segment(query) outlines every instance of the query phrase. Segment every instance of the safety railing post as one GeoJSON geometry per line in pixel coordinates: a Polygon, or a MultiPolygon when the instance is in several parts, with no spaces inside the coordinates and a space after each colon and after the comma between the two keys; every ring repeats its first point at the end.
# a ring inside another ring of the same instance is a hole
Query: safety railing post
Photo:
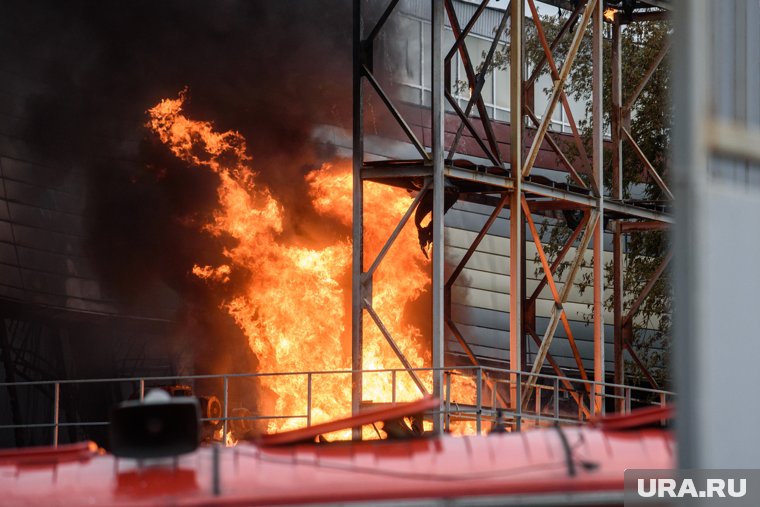
{"type": "Polygon", "coordinates": [[[542,386],[538,384],[537,383],[535,390],[535,411],[536,415],[539,417],[539,421],[540,423],[541,407],[541,398],[542,386]]]}
{"type": "Polygon", "coordinates": [[[397,372],[396,370],[392,370],[392,403],[396,404],[397,377],[397,372]]]}
{"type": "Polygon", "coordinates": [[[444,421],[445,428],[445,432],[450,432],[451,406],[451,372],[445,372],[445,412],[446,410],[444,421]]]}
{"type": "Polygon", "coordinates": [[[627,414],[631,412],[631,388],[626,386],[625,391],[625,413],[628,413],[627,414]]]}
{"type": "Polygon", "coordinates": [[[223,423],[222,442],[224,446],[227,442],[228,428],[228,403],[229,399],[228,394],[228,377],[225,375],[223,378],[223,400],[224,404],[223,409],[223,423]]]}
{"type": "Polygon", "coordinates": [[[140,378],[139,383],[139,397],[140,401],[143,401],[145,396],[145,380],[140,378]]]}
{"type": "Polygon", "coordinates": [[[311,426],[312,402],[312,373],[308,373],[307,378],[307,426],[311,426]]]}
{"type": "Polygon", "coordinates": [[[481,433],[482,421],[482,368],[479,367],[476,372],[476,430],[478,435],[482,434],[481,433]]]}
{"type": "Polygon", "coordinates": [[[595,382],[591,381],[590,402],[590,413],[592,418],[596,416],[596,386],[595,382]]]}
{"type": "Polygon", "coordinates": [[[522,407],[522,374],[519,370],[517,373],[517,382],[516,391],[517,403],[516,426],[516,430],[521,432],[522,407]]]}
{"type": "Polygon", "coordinates": [[[492,379],[489,384],[491,388],[491,407],[492,413],[495,418],[495,413],[497,406],[497,398],[496,393],[498,380],[493,380],[493,374],[490,379],[492,379]]]}
{"type": "Polygon", "coordinates": [[[553,401],[554,409],[554,416],[555,422],[559,422],[559,379],[555,377],[554,380],[554,397],[553,401]]]}
{"type": "Polygon", "coordinates": [[[59,432],[59,421],[60,389],[60,385],[57,381],[54,385],[54,417],[53,440],[53,446],[58,448],[59,432]]]}

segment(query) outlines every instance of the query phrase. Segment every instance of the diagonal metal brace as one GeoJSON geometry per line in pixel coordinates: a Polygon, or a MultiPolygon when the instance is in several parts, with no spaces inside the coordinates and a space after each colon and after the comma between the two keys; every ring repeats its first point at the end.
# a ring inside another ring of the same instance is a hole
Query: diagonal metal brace
{"type": "Polygon", "coordinates": [[[571,290],[578,270],[583,259],[584,254],[592,235],[598,221],[598,213],[592,209],[592,215],[587,226],[586,231],[576,252],[576,256],[567,278],[561,294],[552,313],[549,326],[542,341],[531,371],[532,375],[528,377],[526,384],[525,399],[529,398],[529,392],[535,385],[537,379],[534,375],[539,373],[542,367],[547,354],[559,321],[565,313],[561,306],[568,298],[571,290]]]}
{"type": "Polygon", "coordinates": [[[587,25],[596,5],[598,0],[589,0],[587,4],[580,24],[575,35],[565,61],[562,67],[558,78],[554,83],[551,97],[537,132],[534,138],[529,152],[522,169],[522,173],[524,177],[529,176],[538,155],[539,150],[545,136],[555,108],[560,98],[565,83],[578,52],[587,25]]]}
{"type": "Polygon", "coordinates": [[[386,242],[370,267],[366,272],[362,274],[362,281],[371,280],[372,276],[399,235],[418,206],[427,189],[430,188],[431,180],[427,179],[423,187],[418,193],[386,242]]]}
{"type": "Polygon", "coordinates": [[[362,64],[362,73],[374,89],[388,110],[420,154],[427,162],[431,161],[431,156],[426,150],[396,107],[368,67],[362,64]]]}
{"type": "Polygon", "coordinates": [[[366,297],[363,301],[366,310],[388,342],[394,352],[404,367],[423,395],[427,395],[429,394],[427,390],[417,374],[400,349],[388,330],[383,323],[366,297]]]}

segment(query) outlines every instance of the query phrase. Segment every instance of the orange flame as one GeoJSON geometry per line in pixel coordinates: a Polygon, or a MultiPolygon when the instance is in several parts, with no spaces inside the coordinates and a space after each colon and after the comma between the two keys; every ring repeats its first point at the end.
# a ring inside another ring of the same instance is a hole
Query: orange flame
{"type": "MultiPolygon", "coordinates": [[[[217,132],[211,122],[190,120],[183,113],[186,90],[176,99],[165,99],[150,110],[148,126],[177,157],[191,165],[213,171],[219,175],[218,208],[204,228],[210,235],[234,237],[236,244],[223,252],[228,262],[219,266],[194,266],[193,274],[212,283],[228,283],[243,271],[251,274],[223,306],[247,337],[250,346],[259,359],[261,372],[329,371],[350,369],[350,311],[345,303],[351,288],[344,285],[351,267],[351,243],[349,237],[322,248],[307,248],[282,235],[285,210],[267,188],[258,183],[244,137],[236,131],[217,132]]],[[[414,226],[405,227],[373,278],[372,305],[414,368],[430,364],[430,353],[419,329],[404,321],[404,306],[420,297],[430,283],[429,264],[420,251],[414,226]]],[[[373,260],[411,201],[408,192],[384,185],[367,183],[365,187],[365,266],[373,260]]],[[[318,214],[350,226],[352,218],[352,173],[348,163],[326,164],[306,176],[311,201],[318,214]]],[[[311,416],[313,424],[350,414],[350,378],[346,374],[313,376],[311,416]]],[[[262,378],[263,386],[276,394],[275,416],[306,414],[307,375],[291,375],[262,378]]],[[[375,324],[365,314],[363,362],[365,370],[403,367],[375,324]]],[[[391,402],[391,374],[364,374],[364,400],[376,402],[391,402]]],[[[408,374],[397,375],[396,401],[419,399],[421,393],[408,374]]],[[[267,426],[270,433],[304,426],[304,419],[273,419],[267,426]]],[[[430,391],[431,375],[422,378],[430,391]]]]}

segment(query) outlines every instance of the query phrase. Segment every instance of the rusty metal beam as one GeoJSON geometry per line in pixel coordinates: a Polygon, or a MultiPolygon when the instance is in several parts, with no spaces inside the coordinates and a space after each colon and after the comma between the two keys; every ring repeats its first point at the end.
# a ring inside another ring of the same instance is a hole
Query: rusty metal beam
{"type": "Polygon", "coordinates": [[[622,233],[653,231],[665,231],[670,229],[670,224],[664,222],[654,221],[630,222],[621,221],[619,224],[620,229],[622,233]]]}
{"type": "Polygon", "coordinates": [[[548,210],[586,210],[590,207],[571,202],[563,201],[551,199],[552,200],[530,200],[529,203],[531,211],[535,213],[548,210]]]}
{"type": "Polygon", "coordinates": [[[647,379],[647,380],[654,389],[659,389],[659,385],[651,374],[648,369],[644,363],[635,351],[631,343],[625,341],[625,347],[634,361],[637,366],[647,379]]]}
{"type": "Polygon", "coordinates": [[[604,325],[604,233],[603,229],[604,217],[603,168],[604,164],[603,151],[604,145],[603,100],[603,31],[604,27],[603,14],[604,6],[602,0],[597,0],[592,19],[592,150],[594,192],[597,198],[597,222],[594,228],[593,247],[593,318],[594,382],[594,400],[593,407],[595,415],[604,413],[604,385],[606,374],[604,325]]]}
{"type": "MultiPolygon", "coordinates": [[[[617,222],[613,236],[613,317],[614,321],[613,350],[613,367],[614,383],[618,385],[624,385],[625,381],[625,375],[623,357],[623,347],[624,343],[623,332],[623,306],[624,302],[623,253],[622,232],[617,222]]],[[[617,413],[624,411],[624,400],[616,399],[615,404],[617,413]]],[[[623,396],[622,388],[615,388],[615,392],[616,396],[623,396]]]]}
{"type": "Polygon", "coordinates": [[[463,257],[450,275],[448,280],[444,286],[449,290],[458,276],[459,276],[469,260],[475,252],[477,248],[486,235],[492,225],[497,220],[498,216],[509,200],[510,194],[505,192],[499,201],[495,206],[491,214],[471,244],[463,257]]]}
{"type": "Polygon", "coordinates": [[[363,299],[364,307],[380,331],[403,366],[423,395],[427,395],[429,394],[426,388],[402,351],[368,300],[365,298],[363,299]]]}
{"type": "MultiPolygon", "coordinates": [[[[459,35],[455,37],[455,42],[446,55],[444,61],[446,66],[448,66],[456,53],[465,42],[466,38],[490,2],[490,0],[483,0],[478,6],[470,19],[463,29],[460,31],[459,35]]],[[[450,85],[449,81],[446,85],[450,85]]]]}
{"type": "MultiPolygon", "coordinates": [[[[582,231],[584,230],[588,222],[590,216],[587,211],[583,216],[581,222],[572,233],[555,259],[549,268],[551,273],[554,273],[572,247],[582,231]]],[[[536,301],[541,292],[546,285],[548,280],[546,274],[545,274],[532,294],[528,299],[529,303],[530,304],[536,301]]]]}
{"type": "Polygon", "coordinates": [[[625,24],[628,24],[642,22],[665,21],[673,19],[670,12],[662,10],[660,11],[654,11],[638,13],[634,13],[631,17],[625,20],[625,24]]]}
{"type": "Polygon", "coordinates": [[[666,195],[668,199],[672,200],[673,196],[672,192],[643,152],[630,133],[626,128],[621,126],[620,130],[625,138],[629,141],[637,155],[647,170],[649,174],[666,195]]]}
{"type": "MultiPolygon", "coordinates": [[[[559,43],[578,17],[582,11],[584,6],[582,2],[578,2],[568,18],[564,23],[557,34],[557,35],[550,45],[550,53],[553,54],[553,52],[559,44],[559,43]]],[[[542,71],[543,67],[547,61],[547,56],[546,53],[540,58],[533,71],[526,82],[526,87],[532,87],[542,71]]]]}
{"type": "MultiPolygon", "coordinates": [[[[548,62],[553,82],[559,81],[559,72],[556,66],[552,53],[552,49],[548,44],[538,12],[535,6],[534,0],[528,0],[536,28],[538,37],[543,49],[545,60],[548,62]]],[[[560,89],[560,98],[573,134],[573,138],[582,161],[587,171],[590,164],[586,148],[578,130],[570,104],[564,89],[560,89]]],[[[540,128],[540,123],[536,125],[540,128]]],[[[547,139],[549,138],[547,131],[547,139]]],[[[587,186],[582,184],[584,188],[587,186]]]]}
{"type": "MultiPolygon", "coordinates": [[[[513,176],[513,190],[510,196],[510,283],[509,347],[510,369],[516,372],[523,371],[522,353],[523,321],[522,280],[524,275],[522,257],[524,238],[524,229],[521,203],[523,191],[523,179],[521,175],[523,143],[523,100],[523,70],[524,2],[514,0],[510,5],[510,92],[511,150],[510,163],[513,176]]],[[[515,410],[518,408],[517,402],[518,374],[513,372],[510,376],[510,407],[515,410]]]]}
{"type": "MultiPolygon", "coordinates": [[[[612,27],[611,54],[611,82],[612,108],[611,112],[612,172],[612,197],[619,200],[623,200],[623,156],[621,132],[622,120],[622,45],[620,17],[616,15],[612,27]]],[[[625,384],[623,333],[624,280],[623,275],[623,239],[622,222],[616,220],[613,236],[613,277],[612,275],[614,332],[613,339],[613,375],[615,384],[621,385],[625,384]]],[[[615,390],[615,412],[621,412],[625,411],[625,402],[622,389],[618,387],[615,390]]]]}
{"type": "Polygon", "coordinates": [[[540,146],[547,131],[552,115],[557,103],[576,56],[587,25],[598,0],[589,0],[584,11],[582,19],[572,42],[567,56],[561,70],[558,78],[554,83],[551,96],[545,114],[543,115],[541,123],[535,136],[521,171],[525,178],[529,175],[538,154],[540,146]]]}
{"type": "MultiPolygon", "coordinates": [[[[462,123],[462,126],[466,127],[483,152],[494,165],[500,165],[499,159],[483,141],[479,134],[470,120],[469,116],[466,112],[462,110],[457,101],[451,94],[447,88],[444,93],[447,100],[452,107],[462,123]]],[[[449,161],[453,160],[453,156],[456,146],[452,145],[449,157],[449,161]]]]}
{"type": "MultiPolygon", "coordinates": [[[[587,186],[571,163],[564,154],[559,146],[547,132],[545,139],[557,155],[562,163],[568,170],[573,178],[574,181],[584,188],[587,188],[587,186]]],[[[530,107],[526,106],[525,109],[528,116],[537,128],[540,124],[540,120],[535,115],[530,107]]]]}
{"type": "MultiPolygon", "coordinates": [[[[465,351],[465,353],[474,366],[481,366],[476,356],[465,339],[463,335],[456,325],[453,320],[449,318],[446,322],[448,326],[461,346],[465,351]]],[[[495,384],[491,380],[486,377],[485,380],[486,383],[492,391],[502,407],[507,408],[507,402],[504,398],[498,391],[495,384]]]]}
{"type": "MultiPolygon", "coordinates": [[[[525,199],[522,199],[527,222],[534,240],[548,283],[555,301],[549,325],[544,338],[547,350],[553,338],[557,326],[560,320],[564,328],[581,376],[585,381],[587,377],[586,372],[565,311],[563,305],[567,300],[572,289],[576,274],[583,258],[583,253],[588,244],[589,234],[592,229],[587,229],[578,251],[575,261],[566,280],[561,295],[557,290],[542,244],[525,199]]],[[[545,359],[541,356],[541,363],[545,359]]],[[[538,365],[539,371],[542,364],[538,365]]]]}
{"type": "MultiPolygon", "coordinates": [[[[578,393],[570,381],[568,377],[553,357],[549,352],[547,352],[546,359],[552,367],[556,375],[564,385],[568,392],[576,402],[579,408],[587,417],[591,417],[591,414],[587,407],[584,405],[582,395],[578,393]]],[[[533,330],[528,330],[528,333],[540,348],[541,340],[533,330]]]]}
{"type": "Polygon", "coordinates": [[[633,108],[635,102],[665,57],[671,45],[669,37],[649,67],[623,107],[623,116],[628,116],[633,108]]]}
{"type": "Polygon", "coordinates": [[[663,273],[671,260],[673,255],[671,250],[661,262],[658,267],[649,279],[647,283],[629,309],[628,313],[623,320],[623,326],[627,325],[632,322],[635,315],[639,308],[663,273]]]}
{"type": "MultiPolygon", "coordinates": [[[[474,91],[466,109],[466,117],[470,117],[471,105],[474,99],[490,148],[490,152],[495,156],[497,165],[501,165],[501,155],[491,121],[481,94],[486,75],[502,32],[506,25],[506,20],[509,15],[509,10],[505,10],[502,21],[492,42],[491,47],[480,72],[475,73],[466,44],[461,44],[459,48],[460,56],[471,87],[474,91]]],[[[445,5],[451,27],[455,37],[459,38],[462,32],[451,0],[446,0],[445,5]]],[[[450,154],[455,153],[464,125],[460,125],[450,150],[450,154]]]]}
{"type": "MultiPolygon", "coordinates": [[[[576,257],[563,287],[562,294],[558,293],[536,229],[529,212],[526,210],[526,218],[532,234],[555,301],[555,306],[552,311],[549,324],[536,357],[531,371],[532,375],[527,379],[525,390],[526,398],[536,381],[534,375],[540,372],[552,341],[559,321],[562,321],[581,376],[585,380],[587,376],[564,310],[562,306],[567,300],[572,289],[576,275],[584,256],[585,251],[598,223],[598,216],[595,211],[590,219],[576,254],[576,257]]],[[[527,210],[527,202],[524,202],[527,210]]]]}

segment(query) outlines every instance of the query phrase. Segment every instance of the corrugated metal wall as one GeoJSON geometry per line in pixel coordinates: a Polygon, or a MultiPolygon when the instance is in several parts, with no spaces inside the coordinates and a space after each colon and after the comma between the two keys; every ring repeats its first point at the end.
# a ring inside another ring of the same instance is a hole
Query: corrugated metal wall
{"type": "MultiPolygon", "coordinates": [[[[8,302],[34,305],[38,309],[44,308],[111,315],[120,313],[113,298],[104,292],[86,251],[87,234],[84,221],[87,188],[83,168],[66,162],[64,157],[59,158],[30,143],[27,120],[33,112],[33,99],[57,84],[50,70],[57,67],[45,48],[34,49],[35,25],[0,16],[0,298],[8,302]]],[[[145,307],[136,316],[164,317],[168,314],[162,309],[145,307]]]]}
{"type": "MultiPolygon", "coordinates": [[[[452,292],[453,317],[478,355],[488,359],[507,362],[509,338],[509,284],[508,211],[503,211],[457,281],[452,292]]],[[[454,265],[458,263],[492,211],[488,206],[460,201],[447,213],[445,235],[447,261],[454,265]]],[[[584,361],[584,367],[591,368],[593,364],[593,328],[584,320],[590,317],[593,296],[590,288],[582,293],[577,283],[565,306],[573,333],[584,361]]],[[[576,368],[564,328],[559,326],[550,351],[559,364],[571,370],[576,368]]],[[[537,250],[531,241],[526,246],[526,291],[529,296],[537,286],[542,276],[539,262],[534,262],[537,250]]],[[[548,286],[542,292],[536,305],[537,331],[541,336],[547,327],[553,302],[548,286]]],[[[605,334],[608,362],[608,369],[612,369],[612,313],[605,312],[605,334]]],[[[537,348],[531,339],[527,342],[528,361],[532,361],[537,348]]],[[[581,280],[585,272],[591,274],[590,266],[580,269],[577,280],[581,280]]],[[[450,338],[451,351],[460,351],[459,345],[450,338]]],[[[574,247],[566,258],[571,261],[576,256],[574,247]]],[[[591,260],[591,251],[587,250],[585,257],[588,264],[591,260]]],[[[611,249],[605,255],[611,261],[611,249]]],[[[526,238],[530,238],[530,232],[526,230],[526,238]]],[[[535,217],[540,222],[542,217],[535,217]]]]}
{"type": "MultiPolygon", "coordinates": [[[[51,125],[62,120],[40,115],[35,101],[60,84],[56,72],[66,72],[37,38],[46,25],[57,21],[42,7],[33,19],[14,19],[4,3],[0,8],[0,324],[4,336],[1,344],[0,381],[9,381],[120,376],[139,374],[170,374],[176,370],[171,340],[173,311],[170,297],[164,307],[142,301],[127,307],[105,292],[87,247],[88,236],[86,214],[88,188],[85,169],[68,161],[66,141],[55,139],[51,125]]],[[[37,423],[52,421],[52,393],[32,387],[0,389],[0,426],[20,422],[37,423]]],[[[96,411],[99,419],[106,418],[113,394],[108,387],[92,389],[67,387],[61,390],[61,421],[92,420],[96,411]]],[[[13,430],[0,430],[0,447],[51,442],[52,429],[42,428],[17,435],[13,430]]],[[[61,442],[85,438],[78,430],[61,431],[61,442]]],[[[71,52],[63,39],[56,53],[71,52]]],[[[136,146],[136,142],[119,139],[126,146],[136,146]]]]}

